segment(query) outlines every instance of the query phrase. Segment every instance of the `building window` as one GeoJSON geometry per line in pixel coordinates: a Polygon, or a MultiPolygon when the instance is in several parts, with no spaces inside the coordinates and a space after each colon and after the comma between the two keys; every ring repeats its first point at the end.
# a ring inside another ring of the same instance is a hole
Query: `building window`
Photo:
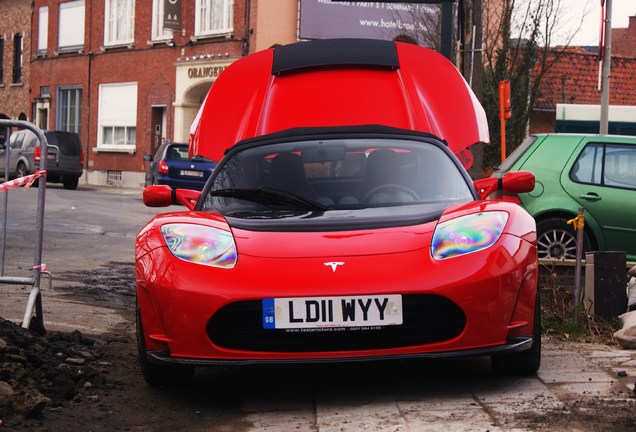
{"type": "Polygon", "coordinates": [[[13,58],[12,79],[12,84],[22,84],[22,59],[23,41],[22,34],[19,33],[15,35],[13,40],[14,44],[13,58]]]}
{"type": "Polygon", "coordinates": [[[4,38],[0,36],[0,85],[2,85],[4,81],[4,38]]]}
{"type": "Polygon", "coordinates": [[[164,29],[163,22],[164,24],[164,4],[165,0],[153,0],[153,12],[152,31],[152,35],[151,39],[154,41],[158,41],[169,40],[173,38],[173,33],[171,29],[164,29]]]}
{"type": "Polygon", "coordinates": [[[134,0],[106,0],[105,7],[105,46],[120,45],[129,44],[134,42],[134,0]]]}
{"type": "Polygon", "coordinates": [[[122,171],[116,170],[108,170],[107,173],[107,179],[106,181],[107,185],[115,185],[113,186],[121,185],[122,181],[122,171]]]}
{"type": "Polygon", "coordinates": [[[13,72],[12,83],[17,84],[22,83],[22,63],[23,41],[22,34],[19,33],[14,36],[14,43],[13,72]]]}
{"type": "Polygon", "coordinates": [[[205,36],[231,33],[233,29],[233,0],[196,0],[195,33],[196,36],[205,36]]]}
{"type": "Polygon", "coordinates": [[[104,84],[99,87],[98,118],[98,150],[127,151],[135,151],[136,147],[137,94],[137,82],[130,83],[104,84]]]}
{"type": "Polygon", "coordinates": [[[81,105],[82,91],[81,87],[68,87],[58,87],[57,95],[56,124],[56,129],[70,132],[81,133],[81,105]]]}
{"type": "Polygon", "coordinates": [[[48,6],[39,8],[38,17],[38,36],[37,53],[46,53],[48,46],[48,21],[49,11],[48,6]]]}
{"type": "Polygon", "coordinates": [[[61,51],[76,50],[84,47],[85,11],[85,7],[84,0],[61,3],[59,6],[58,41],[58,49],[61,51]]]}

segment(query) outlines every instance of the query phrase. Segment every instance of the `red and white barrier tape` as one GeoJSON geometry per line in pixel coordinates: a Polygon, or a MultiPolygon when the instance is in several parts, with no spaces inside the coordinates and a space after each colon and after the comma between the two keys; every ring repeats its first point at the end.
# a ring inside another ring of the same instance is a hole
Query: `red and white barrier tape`
{"type": "Polygon", "coordinates": [[[4,191],[15,188],[19,187],[24,186],[25,189],[30,187],[37,178],[41,177],[46,176],[46,170],[38,170],[33,174],[22,177],[0,184],[0,191],[4,191]]]}
{"type": "Polygon", "coordinates": [[[46,264],[44,263],[42,263],[42,264],[38,266],[34,266],[33,269],[38,269],[42,272],[49,272],[49,270],[46,264]]]}

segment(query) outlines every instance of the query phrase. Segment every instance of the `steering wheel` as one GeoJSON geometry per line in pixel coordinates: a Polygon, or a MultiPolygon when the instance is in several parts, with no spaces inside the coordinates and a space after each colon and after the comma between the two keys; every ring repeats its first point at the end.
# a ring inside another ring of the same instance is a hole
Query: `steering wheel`
{"type": "MultiPolygon", "coordinates": [[[[415,191],[408,187],[403,185],[395,184],[387,184],[385,185],[381,185],[374,188],[367,192],[363,198],[361,202],[369,202],[376,195],[383,193],[393,195],[399,192],[404,192],[415,201],[419,200],[419,197],[415,191]]],[[[401,200],[393,201],[394,202],[406,202],[401,200]]],[[[390,201],[384,201],[387,202],[392,202],[390,201]]]]}

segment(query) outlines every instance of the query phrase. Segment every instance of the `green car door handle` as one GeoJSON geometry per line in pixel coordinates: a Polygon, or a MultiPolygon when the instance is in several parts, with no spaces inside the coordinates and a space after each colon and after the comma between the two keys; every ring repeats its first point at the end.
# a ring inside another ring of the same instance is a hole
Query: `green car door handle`
{"type": "Polygon", "coordinates": [[[588,193],[580,195],[580,198],[585,199],[591,201],[598,201],[602,199],[598,194],[594,193],[588,193]]]}

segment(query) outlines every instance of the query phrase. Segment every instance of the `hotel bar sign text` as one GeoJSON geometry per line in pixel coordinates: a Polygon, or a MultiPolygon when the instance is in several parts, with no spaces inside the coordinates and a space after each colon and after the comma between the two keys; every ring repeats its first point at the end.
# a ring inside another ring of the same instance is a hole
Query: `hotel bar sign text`
{"type": "Polygon", "coordinates": [[[194,67],[188,68],[187,75],[188,73],[188,78],[192,79],[209,78],[215,78],[219,76],[222,71],[227,67],[225,66],[209,66],[207,67],[194,67]]]}

